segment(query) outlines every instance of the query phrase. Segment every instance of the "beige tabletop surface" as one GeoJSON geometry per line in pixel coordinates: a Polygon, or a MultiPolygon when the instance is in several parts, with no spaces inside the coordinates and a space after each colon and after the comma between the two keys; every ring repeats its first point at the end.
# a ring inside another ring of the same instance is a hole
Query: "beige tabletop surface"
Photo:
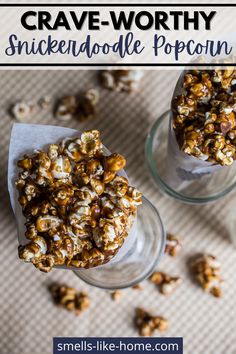
{"type": "Polygon", "coordinates": [[[52,352],[52,337],[60,336],[138,336],[133,326],[134,307],[143,307],[156,314],[162,315],[169,320],[169,330],[163,335],[170,336],[180,336],[184,338],[184,354],[236,354],[236,249],[230,240],[229,226],[235,210],[236,196],[235,191],[223,199],[211,204],[200,206],[182,204],[162,194],[151,178],[144,159],[144,144],[149,129],[162,112],[168,109],[172,92],[179,73],[178,71],[146,71],[140,92],[131,94],[112,92],[100,87],[97,79],[98,71],[1,71],[0,118],[1,155],[0,170],[1,175],[0,202],[0,252],[1,276],[0,299],[0,354],[48,354],[52,352]],[[54,102],[65,95],[78,94],[91,87],[98,87],[101,96],[96,117],[82,123],[76,120],[62,123],[53,117],[52,110],[37,110],[25,123],[33,123],[62,125],[81,130],[95,128],[100,130],[104,144],[112,151],[122,153],[127,159],[127,172],[132,182],[158,209],[167,230],[183,237],[183,249],[175,259],[165,255],[157,267],[171,274],[183,277],[183,283],[172,296],[166,297],[160,294],[153,284],[147,281],[143,283],[144,289],[140,291],[129,289],[123,291],[123,295],[119,302],[113,302],[108,292],[86,285],[70,271],[62,270],[54,270],[49,274],[44,274],[35,269],[31,264],[26,264],[18,259],[17,248],[18,244],[15,222],[9,202],[6,182],[9,140],[12,125],[14,121],[9,111],[13,104],[20,100],[28,102],[37,102],[42,96],[49,95],[54,102]],[[207,252],[216,255],[222,263],[222,275],[225,281],[223,298],[217,299],[205,293],[190,279],[186,263],[188,258],[198,252],[207,252]],[[79,316],[57,308],[52,302],[46,286],[55,280],[88,292],[91,299],[91,307],[79,316]]]}

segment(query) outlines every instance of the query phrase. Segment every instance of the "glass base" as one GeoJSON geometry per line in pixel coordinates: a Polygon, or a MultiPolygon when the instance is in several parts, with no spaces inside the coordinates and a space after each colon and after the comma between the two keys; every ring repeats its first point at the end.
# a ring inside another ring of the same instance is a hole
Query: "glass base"
{"type": "Polygon", "coordinates": [[[80,269],[73,272],[84,281],[89,284],[100,288],[112,290],[125,288],[133,286],[151,275],[155,268],[159,259],[164,251],[165,241],[165,231],[159,214],[155,207],[143,196],[143,204],[138,207],[136,230],[136,239],[132,247],[124,257],[116,263],[110,264],[108,263],[104,266],[87,269],[80,269]]]}
{"type": "Polygon", "coordinates": [[[146,141],[145,152],[147,162],[153,177],[158,186],[167,194],[176,199],[187,203],[196,204],[207,203],[211,201],[214,201],[226,195],[236,187],[236,163],[230,166],[227,166],[212,173],[203,175],[196,179],[184,182],[179,186],[175,188],[170,185],[168,177],[168,143],[169,127],[170,111],[167,111],[157,120],[151,129],[146,141]]]}

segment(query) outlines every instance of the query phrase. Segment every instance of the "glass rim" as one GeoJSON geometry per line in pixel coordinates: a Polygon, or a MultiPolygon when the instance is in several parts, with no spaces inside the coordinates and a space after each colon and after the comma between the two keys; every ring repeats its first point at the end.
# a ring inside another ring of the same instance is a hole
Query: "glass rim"
{"type": "Polygon", "coordinates": [[[167,117],[166,117],[172,110],[167,110],[157,119],[151,128],[147,136],[145,144],[145,156],[146,162],[153,178],[156,183],[161,189],[164,192],[168,195],[179,201],[181,201],[190,204],[204,204],[215,201],[225,196],[233,190],[236,186],[236,181],[222,191],[213,195],[205,197],[195,197],[186,195],[176,191],[168,185],[160,175],[159,172],[158,167],[154,158],[153,153],[153,148],[152,150],[154,140],[156,133],[160,126],[167,117]]]}
{"type": "MultiPolygon", "coordinates": [[[[86,274],[85,271],[90,269],[78,269],[73,271],[75,275],[86,283],[91,286],[94,286],[101,289],[108,290],[124,289],[132,287],[148,278],[153,272],[155,269],[161,257],[164,253],[164,251],[166,243],[166,231],[161,217],[160,214],[155,206],[144,196],[141,197],[144,201],[146,205],[148,205],[156,216],[156,221],[158,222],[160,229],[160,245],[159,250],[154,261],[153,261],[152,265],[144,275],[140,275],[138,278],[133,281],[131,281],[127,284],[126,284],[119,286],[115,285],[113,286],[109,286],[109,287],[102,284],[90,282],[89,277],[80,276],[76,273],[79,271],[86,274]]],[[[94,268],[89,268],[92,269],[94,268]]]]}

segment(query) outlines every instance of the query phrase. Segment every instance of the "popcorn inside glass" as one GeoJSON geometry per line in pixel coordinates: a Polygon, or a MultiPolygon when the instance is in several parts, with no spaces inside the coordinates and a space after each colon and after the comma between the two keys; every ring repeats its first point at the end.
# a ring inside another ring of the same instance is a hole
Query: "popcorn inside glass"
{"type": "Polygon", "coordinates": [[[172,108],[170,119],[168,143],[168,167],[169,171],[168,176],[168,181],[173,187],[181,189],[183,182],[195,180],[232,166],[236,158],[236,118],[235,114],[236,110],[236,71],[233,68],[225,70],[193,70],[182,73],[178,81],[173,95],[172,108]]]}
{"type": "MultiPolygon", "coordinates": [[[[99,132],[95,130],[83,132],[78,138],[78,132],[67,128],[31,125],[17,124],[13,128],[11,139],[9,158],[9,190],[12,204],[18,226],[19,242],[19,257],[26,262],[30,262],[38,269],[47,273],[54,267],[86,271],[82,274],[76,272],[81,278],[91,276],[90,269],[96,269],[100,271],[115,265],[130,263],[131,258],[135,255],[138,236],[137,226],[141,219],[137,220],[137,209],[142,203],[142,195],[137,189],[131,186],[123,169],[126,163],[125,158],[118,154],[112,154],[102,145],[99,132]],[[31,128],[31,142],[25,136],[31,128]]],[[[143,277],[150,273],[149,266],[136,271],[136,276],[130,273],[131,279],[123,279],[123,283],[119,286],[127,286],[138,278],[143,277]]],[[[153,252],[153,261],[149,264],[155,263],[163,247],[164,230],[162,226],[158,239],[158,246],[154,251],[148,250],[148,257],[153,252]]],[[[113,288],[115,281],[101,286],[104,276],[100,279],[96,275],[97,286],[113,288]]],[[[145,200],[143,210],[150,208],[149,202],[145,200]]],[[[154,216],[159,215],[153,206],[154,216]]],[[[151,236],[154,241],[156,233],[151,236]]],[[[155,221],[161,223],[160,219],[155,221]]]]}

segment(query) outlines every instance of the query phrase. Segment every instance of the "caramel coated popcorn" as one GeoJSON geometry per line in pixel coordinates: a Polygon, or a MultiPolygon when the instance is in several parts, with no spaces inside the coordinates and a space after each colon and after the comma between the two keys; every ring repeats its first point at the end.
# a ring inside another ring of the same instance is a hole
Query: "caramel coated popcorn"
{"type": "Polygon", "coordinates": [[[106,71],[102,71],[101,76],[102,85],[106,88],[116,91],[122,91],[131,92],[136,91],[139,89],[140,83],[144,74],[142,71],[134,70],[104,70],[106,71]]]}
{"type": "Polygon", "coordinates": [[[114,301],[119,301],[121,299],[122,295],[122,293],[120,289],[116,289],[115,291],[111,292],[111,299],[114,301]]]}
{"type": "Polygon", "coordinates": [[[95,116],[96,106],[99,100],[99,92],[95,89],[90,89],[85,92],[83,96],[79,99],[75,96],[66,96],[62,98],[57,107],[55,114],[56,119],[67,121],[73,118],[78,118],[79,120],[83,120],[92,118],[95,116]]]}
{"type": "Polygon", "coordinates": [[[172,294],[179,285],[182,284],[182,279],[179,277],[173,277],[163,272],[157,271],[153,273],[150,278],[150,281],[156,285],[161,293],[165,295],[169,295],[172,294]]]}
{"type": "Polygon", "coordinates": [[[138,290],[139,291],[143,290],[143,286],[139,283],[138,283],[133,286],[132,287],[133,290],[138,290]]]}
{"type": "Polygon", "coordinates": [[[180,149],[187,154],[212,163],[228,166],[231,165],[236,158],[236,70],[232,69],[226,70],[194,70],[187,72],[184,76],[182,84],[183,92],[173,100],[172,106],[173,114],[173,126],[180,149]]]}
{"type": "Polygon", "coordinates": [[[69,267],[88,268],[107,263],[117,252],[125,240],[132,225],[138,206],[142,202],[141,193],[129,185],[128,180],[124,177],[118,175],[119,171],[124,168],[126,162],[124,157],[118,154],[104,155],[99,131],[92,130],[82,133],[81,138],[66,138],[59,144],[51,144],[46,151],[40,150],[31,155],[25,155],[18,163],[18,167],[22,169],[16,182],[16,186],[19,192],[19,202],[26,220],[26,230],[25,235],[29,243],[19,247],[19,257],[25,261],[33,263],[35,267],[45,272],[49,272],[54,265],[65,265],[69,267]]]}
{"type": "Polygon", "coordinates": [[[64,285],[56,284],[52,284],[49,288],[55,304],[68,310],[69,311],[73,311],[77,315],[79,315],[88,308],[90,304],[90,300],[86,292],[78,292],[75,288],[64,285]]]}
{"type": "Polygon", "coordinates": [[[204,290],[205,291],[211,294],[216,297],[221,297],[222,295],[222,286],[223,280],[220,275],[220,267],[221,267],[220,263],[215,256],[206,254],[198,257],[194,260],[193,260],[191,264],[191,268],[197,280],[204,290]]]}
{"type": "Polygon", "coordinates": [[[15,119],[19,121],[19,122],[23,122],[32,115],[33,109],[34,108],[32,104],[24,102],[17,102],[12,108],[12,113],[15,119]]]}
{"type": "Polygon", "coordinates": [[[140,336],[152,336],[156,330],[162,332],[166,331],[168,327],[168,322],[164,317],[160,316],[154,316],[149,313],[145,310],[141,308],[137,308],[136,310],[134,322],[135,326],[138,330],[140,336]]]}
{"type": "Polygon", "coordinates": [[[165,253],[166,253],[171,256],[174,257],[178,254],[182,247],[182,242],[181,238],[170,233],[167,234],[166,242],[165,253]]]}

